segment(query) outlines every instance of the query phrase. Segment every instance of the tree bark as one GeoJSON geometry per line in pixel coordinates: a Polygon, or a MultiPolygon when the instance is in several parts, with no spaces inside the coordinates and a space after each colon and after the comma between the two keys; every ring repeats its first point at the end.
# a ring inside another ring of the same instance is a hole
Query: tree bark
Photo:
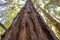
{"type": "Polygon", "coordinates": [[[31,1],[32,0],[27,0],[26,4],[25,4],[16,17],[13,21],[9,29],[8,28],[9,31],[5,33],[3,38],[1,39],[4,40],[58,40],[54,33],[53,32],[47,25],[43,20],[41,16],[40,14],[39,16],[39,14],[34,7],[31,1]]]}

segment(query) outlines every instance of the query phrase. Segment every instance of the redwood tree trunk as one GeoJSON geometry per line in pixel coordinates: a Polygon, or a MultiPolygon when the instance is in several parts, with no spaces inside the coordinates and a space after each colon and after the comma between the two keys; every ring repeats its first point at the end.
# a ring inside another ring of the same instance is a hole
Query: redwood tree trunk
{"type": "Polygon", "coordinates": [[[34,7],[31,1],[32,0],[28,0],[24,6],[21,10],[13,21],[9,29],[8,30],[10,31],[6,32],[5,33],[2,37],[2,40],[58,40],[56,36],[55,36],[53,32],[47,25],[43,20],[41,16],[40,14],[39,16],[39,14],[34,7]]]}

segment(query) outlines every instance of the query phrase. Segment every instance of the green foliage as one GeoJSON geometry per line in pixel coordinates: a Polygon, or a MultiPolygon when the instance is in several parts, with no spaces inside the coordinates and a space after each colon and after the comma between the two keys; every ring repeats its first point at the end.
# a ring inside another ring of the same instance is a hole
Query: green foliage
{"type": "Polygon", "coordinates": [[[20,3],[16,0],[14,2],[14,6],[8,10],[7,11],[5,15],[6,19],[4,23],[5,26],[8,27],[9,27],[9,26],[12,22],[12,21],[17,14],[20,9],[19,4],[20,3]]]}
{"type": "MultiPolygon", "coordinates": [[[[11,26],[12,21],[16,16],[20,9],[20,6],[18,1],[16,1],[18,0],[14,1],[14,5],[10,4],[12,5],[12,7],[8,9],[4,16],[5,20],[4,23],[3,23],[6,28],[9,28],[10,24],[11,26]]],[[[0,28],[0,32],[3,33],[4,33],[5,29],[4,31],[2,28],[0,28]]]]}

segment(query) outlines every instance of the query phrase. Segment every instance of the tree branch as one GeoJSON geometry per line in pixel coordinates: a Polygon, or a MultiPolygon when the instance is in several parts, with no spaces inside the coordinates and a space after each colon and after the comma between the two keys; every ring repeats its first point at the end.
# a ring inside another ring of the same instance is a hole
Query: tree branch
{"type": "Polygon", "coordinates": [[[0,27],[2,27],[6,32],[7,30],[7,28],[1,23],[0,22],[0,27]]]}

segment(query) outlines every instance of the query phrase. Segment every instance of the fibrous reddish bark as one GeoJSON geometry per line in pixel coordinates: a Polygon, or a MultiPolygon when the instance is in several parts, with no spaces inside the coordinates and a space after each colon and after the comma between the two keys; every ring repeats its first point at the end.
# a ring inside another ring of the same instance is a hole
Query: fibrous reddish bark
{"type": "Polygon", "coordinates": [[[37,12],[32,3],[30,0],[28,0],[24,6],[21,10],[13,21],[12,24],[8,30],[8,32],[4,32],[6,33],[2,36],[2,40],[58,40],[56,36],[55,36],[53,32],[48,26],[47,24],[46,26],[46,24],[43,20],[40,14],[37,12]]]}

